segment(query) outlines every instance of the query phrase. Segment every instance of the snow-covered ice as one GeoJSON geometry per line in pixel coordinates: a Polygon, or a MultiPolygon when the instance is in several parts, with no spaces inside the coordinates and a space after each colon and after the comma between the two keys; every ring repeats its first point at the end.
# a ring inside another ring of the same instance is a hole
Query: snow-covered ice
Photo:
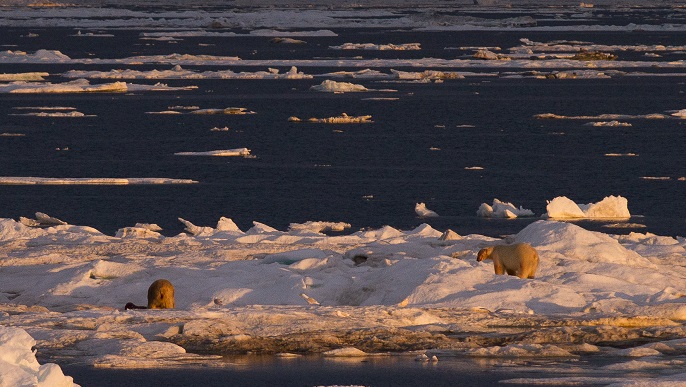
{"type": "Polygon", "coordinates": [[[631,215],[628,209],[628,202],[626,198],[619,196],[609,196],[598,202],[586,204],[578,204],[566,197],[561,196],[549,201],[546,208],[548,212],[543,215],[552,218],[594,218],[598,219],[619,218],[630,218],[631,215]]]}
{"type": "Polygon", "coordinates": [[[415,50],[421,50],[420,43],[391,44],[358,43],[345,43],[338,46],[330,46],[329,49],[344,50],[392,50],[396,51],[415,50]]]}
{"type": "Polygon", "coordinates": [[[288,122],[305,122],[316,123],[339,124],[353,124],[368,123],[372,123],[371,118],[373,117],[370,115],[356,116],[351,116],[346,113],[343,113],[339,116],[329,117],[323,118],[319,118],[313,117],[306,120],[303,120],[295,116],[289,117],[288,122]]]}
{"type": "Polygon", "coordinates": [[[340,93],[347,92],[360,92],[371,91],[365,87],[361,85],[345,82],[340,82],[329,80],[325,80],[319,85],[312,86],[310,89],[315,91],[340,93]]]}
{"type": "Polygon", "coordinates": [[[352,347],[367,354],[422,348],[472,356],[568,357],[589,352],[578,343],[598,346],[609,355],[637,356],[655,352],[639,348],[633,351],[612,349],[612,342],[642,345],[644,336],[655,342],[651,348],[664,356],[675,352],[683,353],[683,342],[668,341],[685,334],[686,239],[635,233],[619,236],[586,230],[572,223],[538,220],[506,239],[442,232],[424,224],[407,232],[389,227],[328,236],[322,231],[346,229],[349,225],[336,222],[310,222],[293,225],[283,232],[258,222],[244,232],[230,218],[221,218],[216,227],[198,226],[184,219],[187,233],[165,237],[155,225],[138,224],[107,236],[90,227],[62,224],[34,228],[10,219],[0,220],[0,268],[4,278],[0,286],[0,323],[26,329],[37,341],[37,349],[48,356],[68,353],[81,361],[102,366],[133,367],[206,362],[213,358],[190,354],[211,347],[216,354],[259,350],[266,353],[317,353],[346,354],[352,347]],[[476,252],[484,246],[521,241],[534,246],[542,257],[536,280],[494,275],[492,266],[476,263],[476,252]],[[123,311],[124,303],[144,300],[147,286],[157,278],[168,278],[176,288],[177,310],[123,311]],[[454,331],[473,336],[471,344],[441,332],[454,331]],[[370,342],[370,335],[387,339],[370,342]]]}
{"type": "Polygon", "coordinates": [[[530,209],[524,209],[521,205],[519,208],[511,203],[501,201],[496,198],[493,200],[493,204],[482,203],[477,211],[477,215],[483,217],[506,218],[515,218],[523,216],[533,216],[534,214],[530,209]]]}
{"type": "Polygon", "coordinates": [[[7,185],[118,185],[141,184],[194,184],[199,182],[189,179],[157,178],[60,178],[38,177],[16,177],[2,176],[0,179],[0,184],[7,185]]]}
{"type": "Polygon", "coordinates": [[[423,203],[416,203],[415,208],[415,213],[420,217],[435,217],[439,216],[436,212],[427,208],[426,204],[422,202],[423,203]]]}
{"type": "Polygon", "coordinates": [[[159,83],[154,85],[135,84],[122,82],[117,82],[101,84],[92,84],[86,79],[78,79],[62,83],[40,82],[32,82],[18,81],[2,84],[0,82],[0,93],[19,93],[26,94],[49,93],[91,93],[95,92],[102,93],[125,93],[131,91],[165,91],[188,90],[196,88],[195,86],[171,87],[167,85],[159,83]]]}
{"type": "Polygon", "coordinates": [[[236,149],[216,150],[212,151],[186,152],[177,152],[173,154],[180,156],[203,156],[226,157],[232,157],[236,156],[243,157],[250,156],[251,154],[249,148],[234,148],[236,149]]]}
{"type": "MultiPolygon", "coordinates": [[[[199,226],[180,218],[186,232],[170,237],[152,223],[123,227],[113,236],[37,212],[36,219],[0,219],[0,379],[14,385],[73,385],[55,364],[38,365],[32,347],[47,358],[66,358],[101,367],[151,367],[216,363],[220,354],[253,352],[289,354],[317,353],[336,358],[426,350],[420,361],[452,356],[499,358],[574,358],[592,353],[623,359],[600,370],[616,374],[589,379],[582,376],[507,381],[517,383],[649,385],[647,381],[627,381],[626,371],[665,372],[649,383],[684,385],[686,374],[674,372],[684,365],[686,327],[686,239],[643,233],[620,235],[586,230],[578,225],[550,219],[629,219],[627,199],[613,195],[596,203],[580,204],[561,196],[549,201],[545,219],[535,221],[513,235],[497,238],[476,234],[462,235],[423,224],[409,231],[387,226],[356,231],[346,222],[314,221],[291,223],[286,232],[256,221],[244,231],[229,218],[221,217],[215,226],[199,226]],[[475,263],[476,253],[481,247],[514,242],[531,243],[542,257],[536,280],[494,275],[492,266],[475,263]],[[124,311],[125,302],[141,302],[151,281],[167,277],[177,288],[177,310],[124,311]]],[[[681,45],[608,45],[569,41],[536,42],[525,37],[513,47],[461,47],[462,58],[377,59],[373,58],[261,59],[182,53],[113,58],[73,57],[49,47],[32,52],[0,51],[0,64],[79,65],[60,76],[76,80],[46,82],[47,73],[0,74],[0,93],[122,92],[189,89],[118,82],[92,85],[87,79],[307,79],[315,77],[424,82],[479,76],[528,77],[547,79],[599,78],[643,74],[644,69],[668,69],[679,76],[685,61],[668,59],[686,50],[681,45]],[[641,53],[631,60],[579,60],[573,57],[580,52],[641,53]],[[187,70],[183,66],[248,66],[267,71],[187,70]],[[328,74],[304,74],[295,67],[341,68],[328,74]],[[84,70],[85,65],[111,65],[109,72],[84,70]],[[161,70],[130,69],[143,63],[161,70]]],[[[401,0],[371,9],[327,0],[306,9],[264,6],[262,1],[236,0],[240,12],[224,12],[188,5],[186,10],[106,8],[73,4],[12,0],[3,4],[0,22],[4,27],[65,27],[113,29],[113,34],[97,32],[74,33],[74,40],[117,36],[117,29],[145,28],[140,38],[172,42],[195,37],[281,38],[306,37],[310,48],[317,37],[336,37],[336,28],[400,28],[419,31],[514,31],[524,37],[526,31],[657,31],[664,34],[686,30],[676,11],[674,22],[647,20],[643,24],[593,25],[594,12],[622,12],[628,1],[607,0],[542,7],[492,0],[456,5],[444,1],[410,2],[401,0]],[[489,18],[460,16],[461,9],[490,14],[489,18]],[[565,21],[555,26],[536,23],[543,14],[546,22],[565,21]]],[[[0,177],[1,184],[188,184],[196,181],[167,178],[74,178],[0,177]]],[[[655,113],[579,115],[541,114],[537,118],[589,120],[593,126],[628,126],[630,119],[684,119],[684,109],[655,113]]],[[[484,204],[478,213],[483,216],[533,215],[530,211],[495,199],[492,205],[484,204]]],[[[249,114],[248,108],[207,109],[170,106],[164,113],[249,114]]],[[[342,116],[308,120],[323,123],[371,123],[371,116],[342,116]]],[[[384,45],[347,43],[331,49],[383,49],[384,45]]],[[[49,116],[79,114],[74,108],[52,111],[49,116]]],[[[235,149],[181,154],[215,156],[235,149]]],[[[685,177],[646,176],[642,179],[660,181],[685,177]]],[[[436,213],[417,203],[419,216],[436,213]]],[[[609,157],[630,157],[635,153],[605,153],[609,157]]],[[[419,44],[387,48],[420,49],[419,44]]],[[[479,165],[464,169],[483,170],[479,165]]]]}
{"type": "Polygon", "coordinates": [[[39,364],[36,358],[36,353],[34,349],[36,342],[24,329],[0,325],[0,387],[28,387],[32,386],[39,387],[79,387],[73,381],[72,377],[64,375],[59,365],[53,363],[39,364]]]}
{"type": "Polygon", "coordinates": [[[297,67],[293,66],[286,73],[280,73],[279,69],[270,68],[266,71],[244,72],[235,72],[230,70],[210,71],[204,71],[200,72],[183,69],[179,64],[168,70],[148,70],[148,71],[128,69],[118,69],[107,71],[70,70],[61,75],[67,78],[114,79],[309,79],[314,77],[298,71],[297,67]]]}

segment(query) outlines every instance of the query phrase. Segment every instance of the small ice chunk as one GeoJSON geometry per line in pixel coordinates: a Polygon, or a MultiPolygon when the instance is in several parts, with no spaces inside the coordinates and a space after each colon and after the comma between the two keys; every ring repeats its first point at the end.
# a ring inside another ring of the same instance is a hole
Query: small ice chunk
{"type": "Polygon", "coordinates": [[[416,214],[420,217],[438,217],[439,215],[435,212],[427,208],[425,203],[416,203],[415,208],[415,210],[416,214]]]}
{"type": "Polygon", "coordinates": [[[483,202],[477,211],[477,215],[482,217],[501,218],[516,218],[520,216],[533,216],[534,214],[531,210],[520,207],[518,208],[511,203],[501,201],[496,198],[493,201],[493,206],[483,202]]]}
{"type": "Polygon", "coordinates": [[[310,87],[311,90],[323,92],[332,92],[336,93],[351,92],[360,92],[371,91],[365,87],[361,85],[345,82],[340,82],[329,80],[324,80],[321,84],[310,87]]]}

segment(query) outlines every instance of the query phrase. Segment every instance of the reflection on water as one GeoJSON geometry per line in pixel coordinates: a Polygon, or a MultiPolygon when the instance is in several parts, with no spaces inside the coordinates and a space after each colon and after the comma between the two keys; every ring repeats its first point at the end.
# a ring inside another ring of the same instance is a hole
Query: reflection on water
{"type": "Polygon", "coordinates": [[[627,359],[600,357],[565,359],[506,359],[441,357],[438,362],[427,362],[415,361],[415,355],[335,358],[318,356],[304,356],[282,357],[246,355],[225,357],[220,363],[177,369],[122,369],[96,368],[80,365],[61,365],[66,375],[74,376],[75,382],[84,386],[153,386],[301,386],[351,385],[376,386],[491,386],[504,383],[518,385],[602,385],[635,379],[646,381],[657,375],[646,372],[607,369],[607,365],[626,361],[627,359]]]}

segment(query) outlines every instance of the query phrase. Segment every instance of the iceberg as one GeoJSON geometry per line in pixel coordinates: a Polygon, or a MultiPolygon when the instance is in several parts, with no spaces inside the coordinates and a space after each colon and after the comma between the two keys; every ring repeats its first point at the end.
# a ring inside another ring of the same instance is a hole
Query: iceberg
{"type": "Polygon", "coordinates": [[[628,200],[620,196],[609,196],[597,203],[579,204],[564,196],[560,196],[547,203],[547,211],[544,217],[551,218],[569,219],[577,218],[600,219],[627,218],[631,217],[628,207],[628,200]]]}

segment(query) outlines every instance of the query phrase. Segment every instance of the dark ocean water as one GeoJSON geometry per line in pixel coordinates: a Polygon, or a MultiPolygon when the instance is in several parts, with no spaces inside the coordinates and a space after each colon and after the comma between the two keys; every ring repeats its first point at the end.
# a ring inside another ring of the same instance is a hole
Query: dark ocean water
{"type": "Polygon", "coordinates": [[[597,357],[588,359],[477,359],[445,357],[434,363],[415,362],[411,357],[346,358],[336,359],[317,357],[281,358],[253,356],[228,357],[222,367],[192,367],[180,369],[113,369],[67,364],[61,365],[65,374],[74,377],[74,382],[84,387],[135,386],[235,386],[278,386],[301,387],[324,386],[460,386],[531,385],[543,386],[576,385],[608,385],[608,377],[616,381],[630,379],[649,380],[652,375],[646,372],[622,372],[598,369],[605,365],[624,360],[597,357]],[[567,378],[565,384],[558,381],[543,381],[549,378],[567,378]],[[511,383],[518,379],[519,383],[511,383]]]}
{"type": "MultiPolygon", "coordinates": [[[[504,235],[518,231],[533,220],[488,220],[475,217],[479,205],[497,198],[543,214],[547,200],[564,195],[579,203],[596,202],[611,194],[627,197],[633,222],[648,226],[634,231],[686,236],[686,182],[677,179],[686,176],[686,130],[682,120],[630,120],[632,127],[595,127],[583,125],[589,120],[539,120],[534,114],[589,115],[612,113],[639,115],[686,108],[684,77],[654,76],[564,80],[510,79],[485,75],[435,84],[383,83],[361,80],[353,81],[373,89],[397,89],[397,93],[316,93],[308,89],[324,79],[296,80],[162,80],[172,86],[196,85],[199,89],[189,91],[106,94],[18,95],[0,94],[0,132],[23,132],[25,137],[0,137],[0,176],[81,177],[160,177],[194,179],[201,184],[164,186],[0,186],[0,217],[18,218],[42,211],[72,224],[89,225],[109,234],[138,222],[159,223],[168,235],[181,231],[180,216],[199,225],[214,225],[220,216],[230,217],[244,230],[255,220],[286,230],[289,223],[317,220],[350,222],[353,230],[386,225],[408,230],[426,221],[439,230],[450,228],[462,234],[504,235]],[[180,105],[194,105],[203,108],[244,107],[258,114],[241,116],[213,115],[145,115],[180,105]],[[69,106],[94,117],[58,118],[16,116],[14,106],[69,106]],[[372,115],[374,124],[355,125],[291,124],[287,117],[329,117],[341,114],[372,115]],[[257,158],[179,157],[174,152],[225,149],[248,147],[257,158]],[[423,202],[442,217],[422,221],[413,213],[416,202],[423,202]],[[604,157],[605,153],[636,153],[639,157],[604,157]],[[663,181],[640,179],[646,176],[672,177],[663,181]],[[398,97],[395,101],[373,100],[369,97],[398,97]],[[212,132],[210,128],[228,126],[229,132],[212,132]],[[476,165],[484,170],[465,170],[476,165]]],[[[115,38],[70,37],[74,29],[5,29],[0,43],[13,50],[57,49],[71,57],[120,58],[129,56],[177,53],[239,56],[244,59],[304,59],[331,56],[377,58],[461,57],[465,53],[443,48],[463,46],[515,46],[521,37],[542,42],[561,38],[607,44],[682,44],[684,33],[581,33],[485,32],[421,33],[404,31],[342,30],[337,37],[311,37],[306,45],[274,45],[266,38],[185,38],[176,44],[139,40],[139,31],[114,31],[115,38]],[[421,42],[423,50],[418,52],[334,51],[326,47],[347,42],[400,43],[421,42]],[[39,34],[39,38],[25,38],[29,31],[39,34]]],[[[1,64],[0,72],[49,71],[52,81],[64,81],[60,74],[70,69],[111,70],[125,65],[1,64]]],[[[186,67],[208,70],[254,71],[267,69],[232,66],[186,67]]],[[[580,222],[587,228],[623,233],[630,229],[608,229],[598,222],[580,222]]],[[[344,69],[300,67],[308,75],[344,69]]],[[[495,73],[487,68],[445,69],[449,70],[495,73]]],[[[144,65],[135,69],[169,69],[171,65],[144,65]]],[[[159,81],[138,80],[134,83],[155,83],[159,81]]],[[[678,52],[668,58],[682,59],[678,52]]],[[[628,60],[639,54],[626,53],[628,60]]]]}

